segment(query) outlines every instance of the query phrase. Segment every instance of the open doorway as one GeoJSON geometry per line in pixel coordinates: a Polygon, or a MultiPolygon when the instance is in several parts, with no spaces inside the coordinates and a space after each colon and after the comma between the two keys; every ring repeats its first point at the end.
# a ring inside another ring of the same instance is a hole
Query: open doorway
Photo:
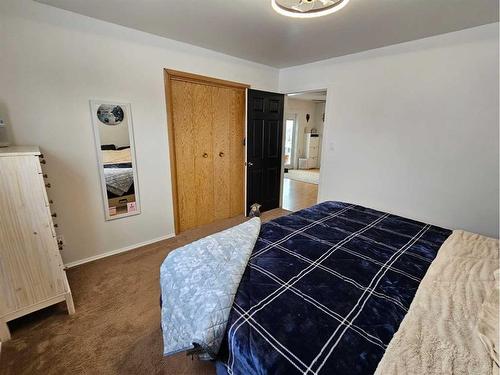
{"type": "Polygon", "coordinates": [[[311,91],[287,94],[284,109],[284,154],[283,163],[284,168],[283,183],[282,208],[291,211],[296,211],[317,204],[319,178],[321,167],[321,147],[325,118],[326,90],[311,91]]]}

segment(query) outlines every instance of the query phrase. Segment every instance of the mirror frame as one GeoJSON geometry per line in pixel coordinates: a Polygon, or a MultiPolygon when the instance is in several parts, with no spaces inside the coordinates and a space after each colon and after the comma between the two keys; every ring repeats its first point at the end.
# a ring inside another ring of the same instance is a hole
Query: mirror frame
{"type": "Polygon", "coordinates": [[[133,124],[131,108],[131,104],[116,101],[98,100],[90,100],[90,107],[97,159],[97,166],[98,166],[103,204],[106,221],[114,220],[141,214],[141,210],[139,188],[137,167],[133,124]],[[104,172],[101,146],[101,142],[98,125],[98,119],[96,113],[98,107],[103,104],[116,105],[121,106],[124,110],[127,117],[132,164],[135,198],[137,210],[133,212],[129,212],[112,216],[109,213],[109,206],[104,172]]]}

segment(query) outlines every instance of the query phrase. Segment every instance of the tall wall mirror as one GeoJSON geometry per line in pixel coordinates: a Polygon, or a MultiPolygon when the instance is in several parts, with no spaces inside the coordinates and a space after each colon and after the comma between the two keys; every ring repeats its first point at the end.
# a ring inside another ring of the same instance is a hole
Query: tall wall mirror
{"type": "Polygon", "coordinates": [[[140,213],[139,195],[132,121],[130,104],[92,100],[90,103],[97,155],[106,220],[111,220],[132,215],[136,215],[140,213]]]}

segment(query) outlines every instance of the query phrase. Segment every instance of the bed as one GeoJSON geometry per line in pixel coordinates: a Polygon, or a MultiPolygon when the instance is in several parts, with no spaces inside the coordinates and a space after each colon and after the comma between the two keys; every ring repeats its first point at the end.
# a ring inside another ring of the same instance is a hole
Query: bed
{"type": "Polygon", "coordinates": [[[337,202],[327,202],[264,224],[242,280],[229,319],[226,341],[223,345],[218,364],[218,374],[271,374],[316,373],[321,371],[326,374],[373,374],[389,342],[406,313],[421,280],[440,247],[451,231],[358,206],[337,202]]]}
{"type": "MultiPolygon", "coordinates": [[[[188,272],[181,279],[184,284],[165,287],[164,280],[171,279],[174,273],[167,259],[162,266],[162,299],[170,299],[167,309],[162,306],[162,323],[165,346],[172,338],[164,333],[174,326],[178,329],[187,323],[198,328],[205,326],[210,329],[210,342],[217,344],[204,351],[203,340],[197,340],[188,332],[184,340],[194,352],[216,360],[217,374],[374,374],[381,364],[378,374],[443,373],[435,370],[429,360],[426,367],[414,372],[407,366],[424,343],[411,341],[427,333],[407,334],[398,331],[405,317],[415,320],[403,324],[404,331],[415,322],[428,321],[427,329],[432,330],[433,313],[445,322],[453,321],[449,309],[435,301],[431,308],[414,314],[412,303],[422,280],[445,243],[448,255],[454,253],[456,234],[449,230],[356,205],[340,202],[326,202],[274,220],[262,225],[234,291],[224,290],[225,305],[217,304],[217,319],[213,320],[214,312],[210,310],[204,326],[198,319],[200,301],[191,315],[182,310],[184,306],[172,299],[173,290],[189,290],[189,266],[182,266],[188,272]],[[391,344],[393,338],[402,345],[391,344]],[[175,321],[172,316],[186,318],[175,321]],[[213,338],[220,335],[220,341],[213,338]],[[412,350],[410,354],[405,345],[412,350]]],[[[480,309],[487,285],[491,287],[493,270],[498,268],[498,240],[492,240],[487,247],[489,256],[479,278],[482,298],[476,298],[470,307],[480,309]],[[490,284],[484,284],[485,276],[490,284]]],[[[495,369],[474,331],[476,347],[478,365],[466,369],[495,369]]],[[[460,360],[454,360],[454,355],[470,349],[458,349],[454,338],[428,335],[436,340],[449,340],[442,354],[449,350],[450,366],[461,366],[460,360]]],[[[427,294],[421,291],[418,303],[425,306],[436,280],[431,280],[426,283],[427,294]]],[[[461,334],[470,341],[473,329],[472,325],[461,334]]],[[[476,267],[471,265],[468,269],[471,275],[476,267]]],[[[206,284],[197,290],[202,295],[206,284]]],[[[449,264],[447,259],[438,263],[449,264]]]]}
{"type": "Polygon", "coordinates": [[[108,199],[125,198],[128,196],[132,196],[135,194],[134,187],[134,179],[130,147],[121,148],[117,149],[114,145],[104,145],[102,151],[104,174],[108,199]]]}

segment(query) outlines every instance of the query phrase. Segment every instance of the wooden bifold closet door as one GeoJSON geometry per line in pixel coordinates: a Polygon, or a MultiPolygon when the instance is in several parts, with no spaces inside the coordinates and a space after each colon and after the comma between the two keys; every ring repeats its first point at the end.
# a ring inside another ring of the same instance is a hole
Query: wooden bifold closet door
{"type": "Polygon", "coordinates": [[[174,206],[176,233],[221,219],[237,216],[244,213],[244,156],[245,86],[207,78],[184,73],[166,71],[167,104],[169,113],[169,130],[174,206]]]}

